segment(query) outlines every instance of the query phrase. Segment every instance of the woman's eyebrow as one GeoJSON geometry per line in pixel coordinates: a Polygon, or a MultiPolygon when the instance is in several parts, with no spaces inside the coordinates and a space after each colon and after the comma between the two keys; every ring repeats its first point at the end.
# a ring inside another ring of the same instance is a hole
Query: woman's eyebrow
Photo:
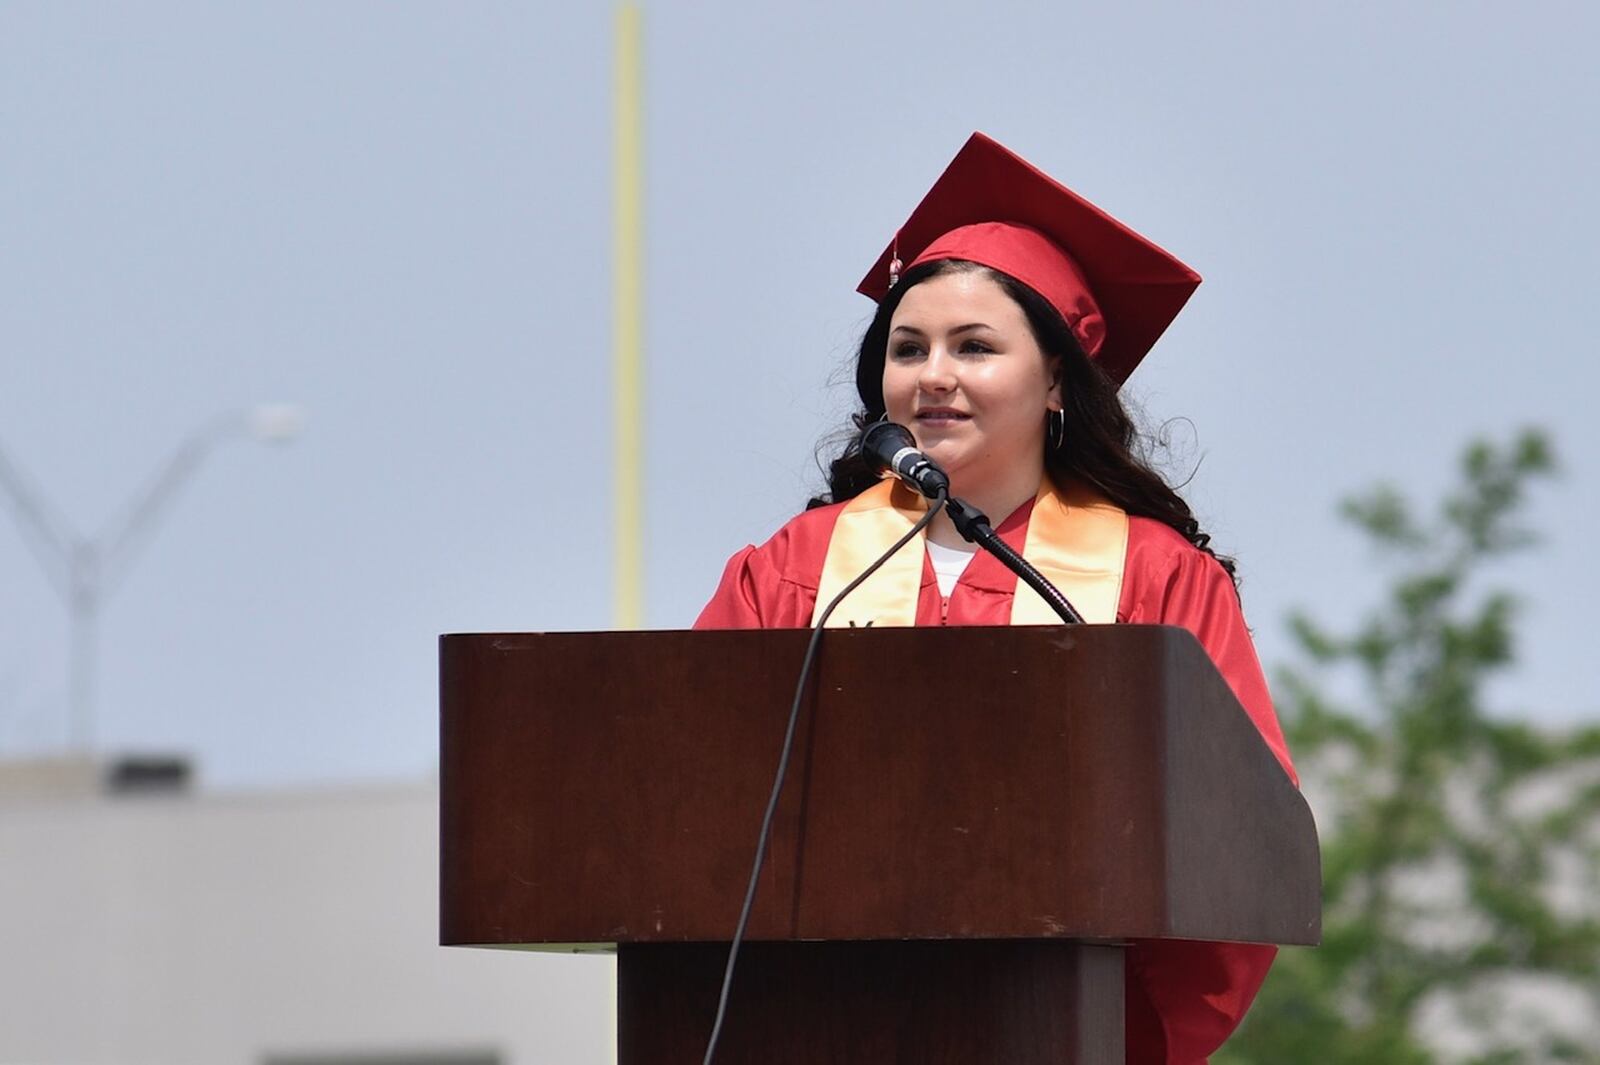
{"type": "MultiPolygon", "coordinates": [[[[955,327],[948,332],[950,336],[977,330],[993,329],[990,325],[980,322],[974,322],[955,327]]],[[[918,336],[925,336],[924,331],[914,326],[901,324],[892,330],[893,334],[906,333],[918,336]]]]}

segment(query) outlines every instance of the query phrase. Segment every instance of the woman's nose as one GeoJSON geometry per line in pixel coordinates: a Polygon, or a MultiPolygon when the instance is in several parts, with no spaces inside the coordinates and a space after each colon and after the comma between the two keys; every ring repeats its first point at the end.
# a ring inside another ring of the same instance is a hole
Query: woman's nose
{"type": "Polygon", "coordinates": [[[923,363],[918,378],[918,386],[923,392],[938,393],[950,391],[955,385],[954,367],[948,354],[936,348],[923,363]]]}

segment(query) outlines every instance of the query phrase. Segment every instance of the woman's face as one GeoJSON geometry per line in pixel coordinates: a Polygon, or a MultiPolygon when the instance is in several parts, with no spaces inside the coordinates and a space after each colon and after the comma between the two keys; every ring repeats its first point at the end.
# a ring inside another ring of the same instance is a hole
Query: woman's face
{"type": "Polygon", "coordinates": [[[957,491],[978,492],[987,484],[1002,482],[1031,466],[1041,471],[1047,412],[1061,407],[1055,362],[1043,354],[1022,309],[992,278],[980,270],[939,274],[909,289],[892,315],[883,376],[883,392],[889,419],[911,428],[920,448],[940,463],[956,483],[957,491]]]}

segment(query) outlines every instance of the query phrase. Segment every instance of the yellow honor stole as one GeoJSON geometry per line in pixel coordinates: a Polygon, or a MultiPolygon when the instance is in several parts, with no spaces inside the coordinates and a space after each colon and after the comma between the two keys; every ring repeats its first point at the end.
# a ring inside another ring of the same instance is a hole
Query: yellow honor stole
{"type": "MultiPolygon", "coordinates": [[[[1127,513],[1092,491],[1077,485],[1060,492],[1048,476],[1041,485],[1029,519],[1022,555],[1065,595],[1089,623],[1114,623],[1120,595],[1128,538],[1127,513]]],[[[910,529],[925,512],[925,502],[894,480],[884,480],[844,505],[831,534],[821,574],[812,624],[834,596],[910,529]]],[[[925,545],[920,535],[901,549],[845,599],[829,620],[829,626],[914,626],[924,569],[925,545]]],[[[1058,624],[1061,620],[1038,593],[1019,581],[1013,596],[1010,625],[1058,624]]]]}

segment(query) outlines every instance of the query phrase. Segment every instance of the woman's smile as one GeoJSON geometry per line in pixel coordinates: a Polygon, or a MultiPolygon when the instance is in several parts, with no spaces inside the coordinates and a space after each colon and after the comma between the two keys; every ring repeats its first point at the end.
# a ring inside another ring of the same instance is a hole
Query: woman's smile
{"type": "Polygon", "coordinates": [[[920,409],[916,412],[914,421],[922,425],[946,427],[961,422],[971,420],[971,415],[961,411],[945,407],[931,407],[920,409]]]}

